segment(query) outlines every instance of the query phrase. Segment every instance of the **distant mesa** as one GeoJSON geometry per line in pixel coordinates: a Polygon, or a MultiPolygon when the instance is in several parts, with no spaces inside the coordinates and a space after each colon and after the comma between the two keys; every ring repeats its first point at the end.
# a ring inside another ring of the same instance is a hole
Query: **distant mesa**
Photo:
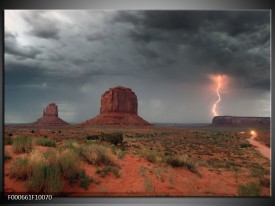
{"type": "Polygon", "coordinates": [[[212,125],[215,126],[234,126],[238,127],[247,126],[254,126],[265,127],[269,127],[270,125],[270,117],[248,117],[230,116],[215,116],[212,121],[212,125]]]}
{"type": "Polygon", "coordinates": [[[97,116],[82,123],[81,125],[137,125],[150,125],[150,123],[141,118],[138,114],[138,102],[136,94],[129,88],[124,87],[120,86],[116,86],[118,87],[111,88],[107,91],[101,96],[101,101],[100,114],[97,116]]]}
{"type": "Polygon", "coordinates": [[[58,117],[58,108],[56,104],[54,103],[50,103],[43,111],[43,117],[39,118],[36,122],[33,123],[33,126],[38,127],[56,127],[69,125],[68,123],[58,117]]]}

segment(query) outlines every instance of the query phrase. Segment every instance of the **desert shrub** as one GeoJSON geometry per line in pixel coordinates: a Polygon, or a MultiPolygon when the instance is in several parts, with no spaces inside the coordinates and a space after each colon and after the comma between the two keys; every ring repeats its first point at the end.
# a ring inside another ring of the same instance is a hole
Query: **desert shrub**
{"type": "Polygon", "coordinates": [[[60,165],[60,156],[59,152],[55,149],[51,149],[43,153],[43,155],[47,161],[47,164],[50,166],[54,166],[59,167],[60,165]]]}
{"type": "Polygon", "coordinates": [[[93,180],[93,179],[87,176],[85,172],[85,170],[81,170],[80,174],[79,175],[79,183],[80,187],[84,188],[86,190],[88,189],[89,185],[93,180]]]}
{"type": "Polygon", "coordinates": [[[183,156],[169,157],[166,159],[166,163],[172,166],[173,167],[184,167],[191,171],[191,172],[199,174],[197,169],[198,165],[198,162],[194,159],[191,158],[186,155],[181,155],[183,156]]]}
{"type": "Polygon", "coordinates": [[[81,151],[81,147],[78,142],[77,140],[73,139],[66,139],[63,144],[62,149],[69,149],[74,151],[78,154],[80,155],[81,151]]]}
{"type": "Polygon", "coordinates": [[[60,167],[49,166],[44,163],[39,163],[34,165],[33,165],[31,174],[26,184],[27,190],[31,192],[44,192],[46,193],[61,192],[64,184],[62,179],[60,167]]]}
{"type": "Polygon", "coordinates": [[[144,151],[142,152],[141,153],[141,154],[144,158],[150,162],[154,163],[157,162],[157,158],[158,156],[155,152],[151,151],[144,151]]]}
{"type": "Polygon", "coordinates": [[[11,165],[10,168],[10,176],[13,178],[20,179],[18,180],[23,180],[27,179],[27,178],[31,172],[31,168],[29,162],[27,158],[19,158],[15,160],[14,160],[11,165]]]}
{"type": "Polygon", "coordinates": [[[5,136],[4,139],[4,144],[7,145],[12,145],[13,143],[13,138],[10,136],[5,136]]]}
{"type": "Polygon", "coordinates": [[[16,137],[13,141],[14,152],[19,153],[26,153],[31,151],[32,142],[32,138],[30,137],[22,136],[18,136],[20,137],[16,137]]]}
{"type": "Polygon", "coordinates": [[[253,146],[249,143],[241,143],[240,146],[240,148],[247,148],[253,146]]]}
{"type": "Polygon", "coordinates": [[[117,155],[119,159],[124,159],[126,155],[126,152],[124,151],[122,151],[117,154],[119,155],[117,155]]]}
{"type": "Polygon", "coordinates": [[[116,165],[115,160],[109,149],[105,147],[100,145],[92,144],[94,145],[89,145],[82,147],[81,152],[82,155],[88,163],[95,165],[105,164],[108,165],[116,165]]]}
{"type": "Polygon", "coordinates": [[[45,192],[51,192],[49,193],[56,192],[61,192],[63,188],[64,185],[61,174],[61,171],[59,167],[49,166],[48,166],[46,170],[45,181],[46,183],[45,188],[45,192]]]}
{"type": "Polygon", "coordinates": [[[259,184],[264,187],[270,187],[270,180],[269,179],[264,177],[260,177],[259,180],[259,184]]]}
{"type": "Polygon", "coordinates": [[[268,174],[266,170],[261,166],[255,167],[255,166],[251,168],[249,172],[250,174],[250,176],[255,177],[261,177],[265,175],[266,174],[268,174]]]}
{"type": "Polygon", "coordinates": [[[46,138],[40,138],[36,140],[36,145],[46,146],[47,147],[56,147],[56,142],[53,140],[46,138]]]}
{"type": "Polygon", "coordinates": [[[108,173],[113,173],[116,177],[120,177],[120,173],[118,168],[109,166],[106,166],[101,169],[97,169],[96,172],[98,174],[102,177],[104,177],[108,175],[110,174],[108,173]]]}
{"type": "Polygon", "coordinates": [[[244,185],[240,185],[238,188],[238,195],[241,196],[260,196],[261,192],[261,186],[254,182],[250,182],[244,185]]]}
{"type": "Polygon", "coordinates": [[[116,154],[119,159],[123,159],[126,155],[126,152],[121,150],[121,149],[115,146],[114,145],[111,149],[113,154],[114,154],[115,156],[116,154]]]}
{"type": "Polygon", "coordinates": [[[80,159],[79,155],[74,151],[69,149],[65,149],[67,150],[62,151],[60,155],[59,161],[61,166],[62,172],[66,178],[73,177],[71,176],[76,176],[80,171],[79,165],[81,160],[80,159]]]}
{"type": "Polygon", "coordinates": [[[87,135],[86,138],[88,140],[98,140],[100,138],[99,135],[87,135]]]}
{"type": "Polygon", "coordinates": [[[5,149],[4,152],[4,160],[6,161],[12,159],[12,157],[9,151],[10,150],[5,149]]]}
{"type": "Polygon", "coordinates": [[[147,177],[145,177],[144,182],[145,188],[147,193],[148,192],[153,192],[154,191],[154,187],[152,181],[147,177]]]}
{"type": "Polygon", "coordinates": [[[45,186],[45,179],[46,171],[47,167],[45,163],[38,163],[33,165],[32,164],[32,168],[30,176],[26,184],[26,187],[29,192],[41,192],[45,186]]]}
{"type": "Polygon", "coordinates": [[[110,143],[115,145],[120,144],[123,142],[123,134],[121,133],[117,133],[107,134],[103,133],[100,135],[100,139],[103,141],[110,142],[110,143]]]}
{"type": "Polygon", "coordinates": [[[38,164],[46,164],[47,162],[46,158],[45,157],[42,152],[38,151],[39,150],[36,150],[32,151],[29,155],[28,160],[31,167],[38,164]]]}
{"type": "Polygon", "coordinates": [[[139,169],[139,173],[141,176],[145,176],[148,171],[148,168],[144,166],[140,166],[139,169]]]}

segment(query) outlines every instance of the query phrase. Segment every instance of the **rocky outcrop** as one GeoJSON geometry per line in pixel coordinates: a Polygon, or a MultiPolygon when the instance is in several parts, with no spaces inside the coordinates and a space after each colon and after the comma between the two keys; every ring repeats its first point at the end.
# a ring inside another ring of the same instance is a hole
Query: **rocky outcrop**
{"type": "Polygon", "coordinates": [[[68,123],[58,117],[58,108],[56,104],[54,103],[50,103],[43,111],[43,117],[42,117],[35,122],[33,124],[34,127],[56,127],[69,125],[68,123]]]}
{"type": "Polygon", "coordinates": [[[101,100],[100,114],[116,113],[120,113],[137,114],[138,103],[137,102],[137,97],[133,91],[131,89],[119,86],[118,87],[112,88],[107,91],[102,95],[101,100]]]}
{"type": "Polygon", "coordinates": [[[235,126],[239,127],[246,126],[255,126],[266,127],[270,127],[270,117],[247,117],[229,116],[215,116],[212,121],[212,125],[215,126],[235,126]]]}
{"type": "Polygon", "coordinates": [[[94,118],[93,118],[82,123],[81,125],[138,125],[151,125],[146,121],[138,116],[138,102],[136,94],[130,89],[120,86],[111,88],[102,95],[101,100],[100,114],[94,118]]]}

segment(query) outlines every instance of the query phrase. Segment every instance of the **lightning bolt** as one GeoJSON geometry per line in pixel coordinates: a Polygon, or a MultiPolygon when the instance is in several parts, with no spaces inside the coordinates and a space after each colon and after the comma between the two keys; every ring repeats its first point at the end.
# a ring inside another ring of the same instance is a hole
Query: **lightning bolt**
{"type": "Polygon", "coordinates": [[[218,98],[216,102],[214,104],[212,108],[212,111],[214,116],[218,116],[218,112],[216,110],[217,105],[221,100],[220,92],[221,84],[221,76],[219,75],[217,79],[217,88],[215,90],[217,94],[218,98]]]}

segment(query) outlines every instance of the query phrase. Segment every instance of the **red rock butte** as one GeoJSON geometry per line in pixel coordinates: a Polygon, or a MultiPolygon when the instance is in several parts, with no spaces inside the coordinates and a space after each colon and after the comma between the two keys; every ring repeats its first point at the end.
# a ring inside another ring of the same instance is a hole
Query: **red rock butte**
{"type": "Polygon", "coordinates": [[[81,125],[135,125],[139,125],[143,126],[146,125],[150,125],[150,123],[141,118],[138,114],[138,102],[136,94],[129,88],[127,88],[120,86],[116,86],[118,87],[111,88],[107,91],[101,96],[101,101],[100,114],[97,116],[82,123],[81,125]]]}
{"type": "Polygon", "coordinates": [[[43,111],[43,117],[39,118],[36,122],[33,123],[33,126],[40,127],[56,127],[69,125],[68,123],[58,117],[58,108],[56,104],[54,103],[50,103],[43,111]]]}

